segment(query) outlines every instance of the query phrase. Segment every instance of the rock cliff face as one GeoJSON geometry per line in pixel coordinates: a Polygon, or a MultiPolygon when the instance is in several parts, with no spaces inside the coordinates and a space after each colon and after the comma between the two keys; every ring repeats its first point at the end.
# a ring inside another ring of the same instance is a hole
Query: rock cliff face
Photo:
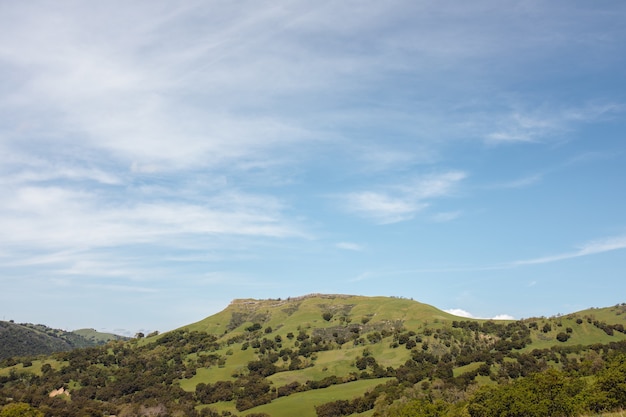
{"type": "Polygon", "coordinates": [[[62,386],[60,389],[54,390],[49,393],[49,397],[52,398],[57,396],[64,395],[70,397],[70,393],[69,390],[65,390],[62,386]]]}

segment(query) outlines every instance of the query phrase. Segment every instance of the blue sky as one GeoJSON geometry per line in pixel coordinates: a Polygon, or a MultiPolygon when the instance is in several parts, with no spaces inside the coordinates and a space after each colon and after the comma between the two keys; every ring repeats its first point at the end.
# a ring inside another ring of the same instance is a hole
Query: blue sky
{"type": "Polygon", "coordinates": [[[282,298],[316,292],[401,296],[477,317],[552,315],[626,302],[626,6],[623,2],[452,1],[291,1],[134,1],[82,2],[64,1],[0,2],[0,318],[72,329],[87,327],[123,333],[171,329],[203,318],[224,308],[234,298],[282,298]]]}

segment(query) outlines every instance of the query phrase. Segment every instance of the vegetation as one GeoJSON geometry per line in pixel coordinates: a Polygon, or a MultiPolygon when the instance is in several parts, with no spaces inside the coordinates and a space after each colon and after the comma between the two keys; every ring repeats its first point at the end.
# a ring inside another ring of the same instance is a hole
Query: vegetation
{"type": "Polygon", "coordinates": [[[273,416],[332,417],[352,415],[390,417],[415,416],[565,416],[594,415],[626,407],[626,362],[625,305],[549,318],[535,318],[513,321],[469,320],[452,316],[433,307],[401,298],[317,295],[285,300],[235,300],[227,309],[200,322],[161,335],[157,334],[37,357],[11,357],[0,362],[0,417],[20,407],[33,415],[102,416],[273,416]]]}
{"type": "Polygon", "coordinates": [[[46,354],[78,348],[102,345],[112,340],[125,340],[128,338],[108,333],[101,333],[91,329],[83,329],[71,332],[52,328],[39,324],[22,323],[18,324],[11,321],[0,321],[0,360],[15,356],[21,356],[46,354]]]}

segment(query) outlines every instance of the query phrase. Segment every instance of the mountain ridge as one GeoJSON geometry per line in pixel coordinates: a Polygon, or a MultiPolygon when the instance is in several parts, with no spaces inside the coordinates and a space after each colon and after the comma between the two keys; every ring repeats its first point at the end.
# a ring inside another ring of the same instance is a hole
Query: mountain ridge
{"type": "Polygon", "coordinates": [[[101,345],[113,340],[128,340],[129,338],[109,333],[102,333],[92,329],[81,329],[73,331],[68,331],[52,328],[42,324],[22,323],[16,323],[12,321],[0,321],[0,360],[16,356],[29,356],[50,354],[56,352],[67,351],[78,348],[91,347],[101,345]]]}

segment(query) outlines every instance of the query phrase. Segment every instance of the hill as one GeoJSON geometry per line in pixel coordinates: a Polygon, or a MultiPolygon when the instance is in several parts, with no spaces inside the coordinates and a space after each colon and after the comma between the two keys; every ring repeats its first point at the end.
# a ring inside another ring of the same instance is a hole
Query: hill
{"type": "Polygon", "coordinates": [[[47,354],[79,348],[94,346],[107,343],[108,341],[126,339],[121,336],[105,333],[100,333],[92,329],[84,329],[72,332],[51,328],[41,324],[23,323],[19,324],[9,321],[0,321],[0,360],[16,356],[29,356],[47,354]]]}
{"type": "MultiPolygon", "coordinates": [[[[115,340],[104,346],[58,353],[42,359],[3,364],[0,370],[0,398],[23,399],[32,406],[54,415],[70,415],[78,410],[129,416],[149,415],[222,416],[292,416],[310,417],[418,415],[483,416],[508,414],[500,408],[503,397],[520,409],[544,403],[565,407],[568,411],[560,415],[578,415],[626,406],[626,395],[607,388],[626,378],[626,305],[587,310],[557,317],[505,321],[477,320],[457,317],[425,304],[402,298],[315,294],[296,298],[262,300],[246,299],[234,300],[226,309],[202,320],[167,333],[124,342],[115,340]],[[72,400],[59,401],[40,395],[62,387],[70,392],[72,400]],[[546,399],[545,395],[556,392],[557,387],[568,395],[546,399]]],[[[555,415],[549,408],[535,415],[555,415]]]]}
{"type": "Polygon", "coordinates": [[[103,332],[99,332],[94,329],[83,329],[73,330],[71,333],[78,335],[90,342],[90,346],[103,345],[111,341],[118,340],[129,340],[131,338],[115,334],[103,332]]]}

